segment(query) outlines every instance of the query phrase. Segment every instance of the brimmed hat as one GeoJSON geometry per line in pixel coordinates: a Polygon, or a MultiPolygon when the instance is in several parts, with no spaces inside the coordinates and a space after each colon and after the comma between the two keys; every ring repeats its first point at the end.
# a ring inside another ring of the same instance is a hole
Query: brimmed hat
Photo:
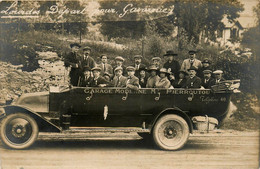
{"type": "Polygon", "coordinates": [[[159,57],[154,57],[153,56],[152,61],[157,60],[161,61],[161,58],[159,57]]]}
{"type": "Polygon", "coordinates": [[[196,67],[192,66],[188,69],[188,71],[193,70],[197,71],[198,69],[196,67]]]}
{"type": "Polygon", "coordinates": [[[97,66],[96,66],[90,70],[94,71],[97,70],[97,71],[101,71],[101,68],[97,66]]]}
{"type": "Polygon", "coordinates": [[[148,71],[158,71],[158,69],[155,65],[151,65],[148,69],[148,71]]]}
{"type": "Polygon", "coordinates": [[[168,71],[166,68],[161,68],[159,71],[161,73],[172,74],[169,72],[168,71]]]}
{"type": "Polygon", "coordinates": [[[164,56],[177,56],[179,54],[175,53],[174,52],[173,50],[166,51],[166,54],[162,55],[164,56]]]}
{"type": "Polygon", "coordinates": [[[70,48],[73,48],[75,46],[79,47],[80,49],[81,47],[82,46],[77,43],[72,43],[71,45],[70,43],[70,48]]]}
{"type": "Polygon", "coordinates": [[[214,74],[222,74],[224,72],[221,70],[217,70],[212,73],[214,74]]]}
{"type": "Polygon", "coordinates": [[[143,59],[141,58],[143,58],[142,55],[136,55],[135,54],[134,59],[137,58],[143,59]]]}
{"type": "Polygon", "coordinates": [[[143,66],[140,66],[139,71],[143,71],[141,70],[147,71],[147,68],[143,66]]]}
{"type": "Polygon", "coordinates": [[[211,64],[211,61],[207,58],[203,60],[202,63],[206,63],[211,64]]]}
{"type": "Polygon", "coordinates": [[[212,72],[213,71],[206,69],[208,70],[204,70],[203,73],[206,74],[211,74],[212,72]]]}
{"type": "Polygon", "coordinates": [[[116,67],[114,71],[115,72],[119,70],[123,70],[123,68],[121,67],[116,67]]]}
{"type": "Polygon", "coordinates": [[[83,52],[84,51],[88,50],[91,51],[91,48],[87,46],[83,48],[83,52]]]}
{"type": "Polygon", "coordinates": [[[91,68],[89,66],[85,66],[83,69],[84,73],[86,71],[91,71],[91,68]]]}
{"type": "Polygon", "coordinates": [[[124,58],[120,56],[115,57],[115,60],[119,60],[123,62],[124,60],[124,58]]]}
{"type": "Polygon", "coordinates": [[[135,68],[133,66],[129,66],[125,69],[128,71],[135,71],[135,68]]]}

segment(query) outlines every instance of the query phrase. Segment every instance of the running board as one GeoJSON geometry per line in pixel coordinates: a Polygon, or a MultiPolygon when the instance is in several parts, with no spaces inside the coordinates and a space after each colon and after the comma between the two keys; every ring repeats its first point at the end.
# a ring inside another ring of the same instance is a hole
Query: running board
{"type": "Polygon", "coordinates": [[[105,128],[96,127],[98,128],[92,127],[71,127],[67,130],[63,130],[62,133],[101,133],[106,132],[117,133],[121,132],[126,133],[134,132],[143,133],[149,133],[150,131],[150,129],[137,128],[133,127],[123,128],[118,127],[118,128],[115,127],[111,128],[103,127],[105,128]]]}

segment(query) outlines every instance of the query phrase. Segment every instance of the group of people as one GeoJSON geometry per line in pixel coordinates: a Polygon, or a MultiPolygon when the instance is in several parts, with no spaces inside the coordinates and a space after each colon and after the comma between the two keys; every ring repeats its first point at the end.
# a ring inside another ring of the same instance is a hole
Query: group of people
{"type": "Polygon", "coordinates": [[[69,76],[71,85],[83,87],[116,87],[127,88],[136,90],[139,88],[162,88],[166,89],[171,88],[203,88],[208,89],[212,86],[226,80],[222,77],[223,71],[219,70],[212,71],[210,59],[204,59],[202,62],[196,58],[196,50],[189,50],[189,59],[185,59],[181,65],[175,59],[178,55],[171,50],[167,51],[163,56],[167,57],[167,62],[161,65],[161,57],[152,57],[152,64],[148,67],[142,63],[142,55],[135,55],[133,64],[126,67],[124,64],[124,58],[120,56],[115,57],[115,66],[109,65],[107,55],[103,54],[100,57],[101,63],[97,64],[95,60],[90,55],[91,51],[91,47],[83,47],[83,54],[79,54],[80,45],[76,43],[70,44],[71,51],[65,58],[64,62],[66,67],[71,67],[69,76]],[[215,77],[211,77],[213,73],[215,77]]]}

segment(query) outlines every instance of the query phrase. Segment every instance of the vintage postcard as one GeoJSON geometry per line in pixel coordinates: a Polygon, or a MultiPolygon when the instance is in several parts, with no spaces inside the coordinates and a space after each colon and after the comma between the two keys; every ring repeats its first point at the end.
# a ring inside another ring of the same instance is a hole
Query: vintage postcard
{"type": "Polygon", "coordinates": [[[161,168],[189,169],[193,168],[204,169],[259,168],[259,132],[260,116],[259,107],[260,5],[259,0],[136,0],[35,0],[0,0],[0,169],[63,169],[132,168],[148,169],[161,168]]]}

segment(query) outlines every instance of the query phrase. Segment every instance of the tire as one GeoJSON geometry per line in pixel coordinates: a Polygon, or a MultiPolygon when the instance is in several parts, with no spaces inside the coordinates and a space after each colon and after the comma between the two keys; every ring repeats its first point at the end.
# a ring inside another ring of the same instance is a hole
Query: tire
{"type": "Polygon", "coordinates": [[[4,145],[10,148],[15,149],[25,149],[31,146],[36,140],[37,139],[39,130],[36,121],[30,116],[26,114],[22,113],[17,113],[9,115],[2,120],[0,126],[0,137],[4,145]]]}
{"type": "Polygon", "coordinates": [[[156,123],[153,130],[153,138],[156,145],[160,148],[166,150],[176,150],[180,149],[184,146],[188,139],[189,135],[189,127],[186,121],[181,117],[177,115],[171,114],[170,115],[166,115],[161,117],[156,123]]]}

